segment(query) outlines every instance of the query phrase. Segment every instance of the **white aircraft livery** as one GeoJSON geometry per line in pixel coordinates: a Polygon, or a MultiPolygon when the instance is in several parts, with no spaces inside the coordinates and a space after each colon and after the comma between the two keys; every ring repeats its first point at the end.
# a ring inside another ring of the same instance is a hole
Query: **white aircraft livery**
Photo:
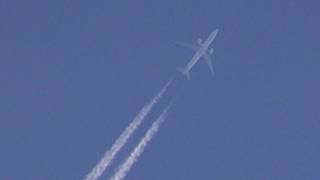
{"type": "Polygon", "coordinates": [[[195,53],[192,58],[187,65],[183,68],[180,67],[176,69],[188,78],[186,79],[190,80],[191,76],[190,75],[190,71],[193,67],[200,59],[202,56],[205,59],[209,67],[211,74],[214,75],[214,70],[213,70],[211,57],[210,55],[214,52],[213,48],[208,49],[210,48],[209,47],[213,41],[216,37],[218,33],[218,29],[215,29],[203,43],[201,39],[198,39],[197,44],[182,43],[178,42],[177,43],[178,45],[189,48],[195,51],[195,53]]]}

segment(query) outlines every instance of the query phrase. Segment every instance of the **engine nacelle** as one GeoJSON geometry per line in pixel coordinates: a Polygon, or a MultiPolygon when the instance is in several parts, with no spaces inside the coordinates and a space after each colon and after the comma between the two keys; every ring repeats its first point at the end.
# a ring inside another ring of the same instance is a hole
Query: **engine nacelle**
{"type": "Polygon", "coordinates": [[[199,38],[198,37],[197,42],[200,46],[202,44],[202,40],[203,39],[199,38]]]}
{"type": "Polygon", "coordinates": [[[209,54],[213,54],[214,50],[215,49],[211,48],[209,50],[209,54]]]}

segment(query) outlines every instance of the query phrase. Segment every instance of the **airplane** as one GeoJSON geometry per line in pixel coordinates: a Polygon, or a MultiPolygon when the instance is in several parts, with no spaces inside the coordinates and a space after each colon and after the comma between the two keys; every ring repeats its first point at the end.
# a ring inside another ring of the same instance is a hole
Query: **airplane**
{"type": "Polygon", "coordinates": [[[200,59],[202,57],[205,59],[209,67],[210,73],[211,71],[212,77],[214,74],[214,70],[213,70],[211,57],[210,55],[214,52],[213,48],[209,48],[210,45],[216,37],[218,33],[219,29],[215,29],[203,43],[200,37],[197,41],[197,44],[193,44],[177,42],[178,45],[191,49],[195,51],[195,53],[192,58],[189,62],[183,69],[183,67],[179,67],[178,66],[177,71],[180,72],[187,77],[188,80],[191,80],[190,71],[193,67],[200,59]]]}

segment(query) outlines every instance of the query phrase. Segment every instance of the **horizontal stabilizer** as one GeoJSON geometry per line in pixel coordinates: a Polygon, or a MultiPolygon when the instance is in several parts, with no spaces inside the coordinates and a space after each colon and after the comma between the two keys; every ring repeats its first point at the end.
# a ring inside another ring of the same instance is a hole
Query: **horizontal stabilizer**
{"type": "Polygon", "coordinates": [[[181,73],[184,73],[184,68],[180,67],[177,67],[176,70],[181,73]]]}
{"type": "Polygon", "coordinates": [[[185,71],[185,69],[181,67],[178,67],[176,70],[186,76],[189,81],[191,78],[189,71],[185,71]]]}

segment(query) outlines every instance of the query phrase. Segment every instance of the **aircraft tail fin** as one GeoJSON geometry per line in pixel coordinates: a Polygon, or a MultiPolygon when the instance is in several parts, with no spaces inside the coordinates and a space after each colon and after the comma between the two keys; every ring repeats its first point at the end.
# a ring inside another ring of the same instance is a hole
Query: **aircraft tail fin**
{"type": "Polygon", "coordinates": [[[178,67],[176,70],[186,76],[189,81],[191,78],[189,71],[185,71],[185,69],[181,67],[178,67]]]}

